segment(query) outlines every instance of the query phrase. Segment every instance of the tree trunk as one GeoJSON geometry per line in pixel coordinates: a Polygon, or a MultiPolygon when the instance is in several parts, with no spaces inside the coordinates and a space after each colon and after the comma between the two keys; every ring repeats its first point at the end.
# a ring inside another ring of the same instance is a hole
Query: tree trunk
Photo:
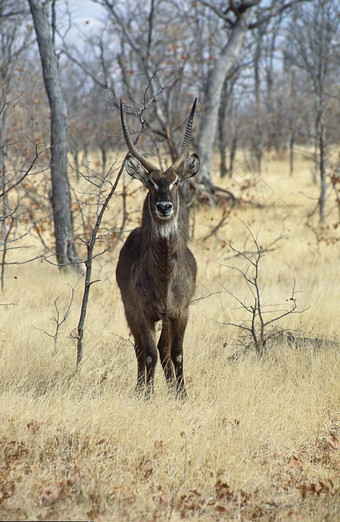
{"type": "Polygon", "coordinates": [[[261,173],[263,150],[263,141],[262,118],[261,97],[260,93],[261,89],[260,80],[260,62],[262,54],[263,40],[264,33],[260,26],[257,36],[254,60],[254,77],[255,99],[255,121],[254,132],[252,138],[252,155],[254,158],[254,167],[257,173],[261,173]]]}
{"type": "Polygon", "coordinates": [[[294,128],[291,128],[290,131],[289,150],[289,170],[290,176],[292,176],[294,171],[294,150],[296,138],[296,132],[294,128]]]}
{"type": "Polygon", "coordinates": [[[320,185],[319,212],[320,220],[321,224],[325,221],[326,215],[326,148],[325,129],[325,125],[321,119],[320,125],[319,146],[320,163],[319,161],[320,185]]]}
{"type": "Polygon", "coordinates": [[[79,271],[78,259],[75,246],[71,208],[71,196],[67,170],[67,124],[68,120],[66,104],[62,92],[59,79],[58,62],[52,37],[46,3],[42,4],[41,0],[28,0],[32,16],[41,58],[43,76],[49,102],[51,114],[51,164],[52,200],[57,262],[60,268],[71,266],[79,271]]]}
{"type": "Polygon", "coordinates": [[[238,135],[237,115],[235,109],[233,110],[234,101],[233,100],[233,90],[236,79],[235,77],[230,81],[226,81],[222,90],[218,120],[219,140],[218,139],[220,158],[220,175],[222,179],[227,176],[231,178],[233,173],[233,165],[237,147],[238,135]],[[227,160],[228,156],[229,162],[227,160]]]}
{"type": "Polygon", "coordinates": [[[201,163],[201,167],[198,176],[198,181],[202,183],[211,183],[211,164],[213,153],[214,142],[218,124],[218,114],[222,90],[224,82],[239,57],[247,30],[250,16],[249,9],[241,14],[233,27],[229,38],[214,66],[209,76],[205,98],[205,113],[201,119],[200,130],[198,140],[198,153],[201,163]]]}
{"type": "Polygon", "coordinates": [[[220,105],[218,115],[219,146],[220,160],[220,174],[221,178],[226,177],[228,172],[227,161],[227,143],[228,139],[226,129],[226,119],[228,100],[228,95],[226,85],[225,83],[222,90],[221,95],[220,105]]]}
{"type": "Polygon", "coordinates": [[[296,105],[296,83],[295,72],[294,67],[292,67],[291,74],[291,82],[290,91],[291,103],[294,110],[290,109],[289,116],[289,129],[290,133],[289,146],[289,158],[290,172],[290,176],[292,176],[294,171],[294,157],[296,137],[295,109],[296,105]]]}
{"type": "Polygon", "coordinates": [[[231,143],[229,157],[229,167],[228,174],[230,178],[233,176],[234,162],[236,154],[238,141],[238,129],[236,129],[231,143]]]}

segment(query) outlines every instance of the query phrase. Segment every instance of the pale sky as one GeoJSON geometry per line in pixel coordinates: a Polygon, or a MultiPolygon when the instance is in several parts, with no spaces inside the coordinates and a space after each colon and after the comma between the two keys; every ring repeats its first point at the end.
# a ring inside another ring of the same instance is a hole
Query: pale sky
{"type": "MultiPolygon", "coordinates": [[[[62,22],[64,13],[66,12],[65,5],[67,3],[72,17],[72,24],[74,29],[78,28],[83,34],[90,33],[101,25],[99,21],[105,19],[105,10],[99,5],[89,0],[68,0],[66,3],[64,0],[60,0],[57,4],[59,16],[59,22],[62,22]]],[[[72,35],[73,30],[72,28],[71,33],[72,35]]]]}

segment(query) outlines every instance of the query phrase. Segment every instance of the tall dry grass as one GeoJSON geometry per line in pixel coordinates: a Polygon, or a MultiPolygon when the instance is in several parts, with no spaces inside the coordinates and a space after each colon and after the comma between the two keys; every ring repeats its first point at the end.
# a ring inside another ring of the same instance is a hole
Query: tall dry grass
{"type": "MultiPolygon", "coordinates": [[[[84,360],[80,371],[75,373],[75,339],[70,336],[78,321],[82,281],[77,284],[71,313],[59,333],[55,352],[53,340],[43,332],[53,333],[56,297],[61,314],[67,307],[71,287],[76,285],[76,276],[59,274],[56,268],[44,262],[10,266],[6,271],[6,288],[1,305],[1,479],[0,515],[2,520],[237,520],[339,520],[339,451],[340,358],[339,354],[340,294],[339,245],[335,211],[328,219],[329,228],[320,229],[316,217],[306,220],[318,197],[318,187],[311,184],[310,165],[302,160],[293,178],[289,178],[285,162],[268,158],[263,176],[254,186],[252,175],[239,169],[233,180],[223,182],[238,195],[244,183],[250,185],[244,199],[262,199],[263,209],[246,204],[234,209],[215,235],[203,240],[221,220],[222,207],[199,209],[195,216],[195,234],[191,245],[199,265],[197,289],[185,341],[185,371],[189,400],[183,404],[168,396],[160,365],[157,365],[155,395],[147,404],[134,397],[136,362],[114,276],[118,250],[97,260],[95,275],[102,280],[92,286],[84,342],[84,360]],[[247,268],[242,260],[233,256],[228,240],[239,250],[252,248],[245,224],[257,235],[263,248],[281,236],[273,251],[268,252],[261,261],[260,286],[265,311],[276,314],[289,308],[294,279],[298,310],[308,308],[304,313],[285,316],[276,326],[301,337],[331,341],[323,346],[304,345],[293,349],[282,336],[262,359],[241,350],[249,341],[242,337],[244,332],[227,324],[231,322],[245,325],[249,317],[232,295],[249,304],[250,294],[239,273],[229,267],[247,268]]],[[[129,198],[130,211],[140,204],[141,191],[129,198]]],[[[120,204],[118,197],[110,210],[109,220],[114,220],[120,204]]],[[[41,247],[30,238],[33,250],[41,247]]],[[[133,220],[138,223],[138,213],[132,213],[133,220]]]]}

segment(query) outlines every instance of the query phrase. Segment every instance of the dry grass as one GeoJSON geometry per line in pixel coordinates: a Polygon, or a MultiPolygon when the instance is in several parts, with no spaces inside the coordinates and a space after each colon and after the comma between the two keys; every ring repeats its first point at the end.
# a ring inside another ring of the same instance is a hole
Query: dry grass
{"type": "MultiPolygon", "coordinates": [[[[60,295],[59,306],[61,311],[66,308],[74,276],[59,275],[56,268],[42,262],[9,267],[2,302],[15,304],[1,307],[1,371],[2,375],[1,478],[0,516],[2,520],[244,520],[340,520],[339,448],[340,358],[338,346],[290,348],[283,338],[261,360],[249,352],[233,362],[229,357],[239,350],[240,331],[225,324],[230,321],[239,323],[247,318],[230,294],[223,292],[223,286],[241,299],[250,299],[239,275],[226,266],[245,266],[232,256],[227,240],[237,248],[250,247],[244,222],[258,235],[260,243],[265,246],[282,234],[282,240],[264,257],[260,279],[264,304],[275,305],[275,310],[287,307],[295,278],[299,308],[310,307],[305,313],[289,316],[278,325],[302,336],[339,342],[340,307],[339,241],[329,241],[339,233],[331,227],[337,215],[328,217],[329,229],[314,229],[326,240],[318,242],[312,228],[306,226],[306,216],[315,204],[318,192],[310,181],[309,165],[302,161],[293,179],[288,178],[286,163],[267,159],[263,180],[248,189],[247,198],[263,198],[264,210],[245,205],[233,211],[217,234],[207,240],[202,240],[221,219],[221,207],[196,212],[195,238],[191,244],[200,265],[196,297],[220,292],[193,303],[185,345],[185,369],[189,400],[181,404],[168,397],[160,366],[157,370],[155,396],[148,404],[134,397],[136,363],[114,277],[117,250],[101,261],[100,282],[93,286],[86,326],[84,362],[80,372],[75,374],[75,340],[68,335],[77,324],[81,294],[81,282],[77,287],[71,313],[58,337],[57,352],[53,355],[53,342],[42,330],[53,331],[54,300],[60,295]]],[[[240,174],[227,186],[237,192],[250,175],[240,174]]],[[[114,204],[110,210],[112,220],[116,210],[114,204]]],[[[132,195],[128,205],[137,205],[132,195]]]]}

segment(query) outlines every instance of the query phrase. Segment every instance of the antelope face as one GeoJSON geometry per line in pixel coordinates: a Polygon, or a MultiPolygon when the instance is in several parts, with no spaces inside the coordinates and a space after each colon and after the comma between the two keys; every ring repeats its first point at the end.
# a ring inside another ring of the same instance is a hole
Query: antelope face
{"type": "Polygon", "coordinates": [[[179,204],[179,197],[178,188],[183,181],[193,176],[198,172],[200,163],[198,156],[194,154],[189,155],[189,148],[191,139],[192,125],[197,99],[195,99],[188,120],[179,158],[163,173],[148,159],[142,155],[131,141],[125,119],[122,101],[120,103],[120,110],[122,127],[124,136],[129,152],[125,161],[125,167],[128,174],[132,177],[140,180],[149,191],[147,199],[149,210],[154,222],[158,225],[164,224],[164,226],[159,226],[163,235],[165,229],[169,229],[176,221],[178,213],[179,204]],[[169,223],[170,227],[165,226],[165,223],[169,223]]]}
{"type": "Polygon", "coordinates": [[[179,183],[178,176],[173,171],[167,172],[163,174],[159,171],[155,171],[150,174],[148,182],[149,196],[149,203],[152,214],[158,219],[162,221],[167,221],[172,219],[177,215],[178,207],[178,189],[179,183]]]}
{"type": "Polygon", "coordinates": [[[126,169],[129,175],[134,178],[139,179],[149,191],[149,208],[152,215],[157,221],[169,221],[177,216],[179,203],[179,197],[178,190],[183,181],[193,176],[198,172],[200,163],[198,156],[195,153],[183,160],[182,166],[180,165],[177,172],[170,166],[164,174],[155,168],[148,173],[137,158],[131,155],[127,157],[125,164],[126,169]]]}

